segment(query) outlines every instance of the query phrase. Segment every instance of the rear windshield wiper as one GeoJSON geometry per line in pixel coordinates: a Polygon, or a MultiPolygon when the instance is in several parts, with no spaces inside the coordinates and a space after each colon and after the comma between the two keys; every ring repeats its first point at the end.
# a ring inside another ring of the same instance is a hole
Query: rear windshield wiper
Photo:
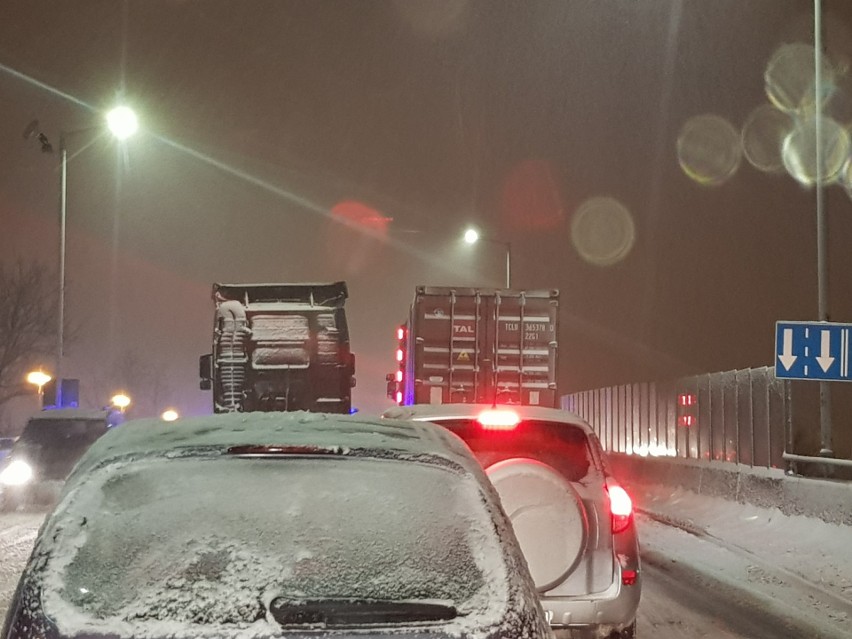
{"type": "Polygon", "coordinates": [[[282,626],[308,626],[312,625],[350,627],[450,620],[459,615],[456,609],[450,602],[419,600],[334,599],[309,600],[279,597],[271,601],[270,612],[273,618],[282,626]]]}

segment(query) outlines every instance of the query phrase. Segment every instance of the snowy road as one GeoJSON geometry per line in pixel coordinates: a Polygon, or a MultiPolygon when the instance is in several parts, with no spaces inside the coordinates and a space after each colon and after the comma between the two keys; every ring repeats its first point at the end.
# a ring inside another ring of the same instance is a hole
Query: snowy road
{"type": "Polygon", "coordinates": [[[670,639],[685,637],[771,639],[828,639],[849,637],[848,626],[852,604],[825,591],[821,586],[722,540],[710,539],[640,516],[644,581],[637,636],[670,639]]]}
{"type": "MultiPolygon", "coordinates": [[[[849,612],[852,605],[821,587],[726,541],[688,532],[642,515],[638,517],[642,542],[644,581],[637,636],[659,639],[680,639],[685,636],[719,639],[820,638],[848,637],[849,612]]],[[[41,521],[41,514],[0,514],[0,611],[5,612],[41,521]]]]}
{"type": "Polygon", "coordinates": [[[5,513],[0,515],[0,612],[0,619],[5,618],[5,612],[16,587],[18,578],[30,553],[37,531],[43,519],[43,515],[34,513],[5,513]]]}

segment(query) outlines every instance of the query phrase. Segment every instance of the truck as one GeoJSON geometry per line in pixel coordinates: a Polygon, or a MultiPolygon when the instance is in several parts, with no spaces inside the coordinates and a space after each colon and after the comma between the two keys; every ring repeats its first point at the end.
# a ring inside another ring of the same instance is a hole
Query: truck
{"type": "Polygon", "coordinates": [[[417,286],[407,321],[397,328],[396,371],[386,376],[388,396],[399,404],[490,403],[532,405],[558,407],[557,375],[559,291],[417,286]]]}
{"type": "Polygon", "coordinates": [[[201,390],[212,390],[214,412],[289,411],[305,410],[315,412],[352,413],[351,393],[355,383],[355,358],[351,351],[344,305],[348,295],[347,283],[339,281],[329,283],[213,284],[214,320],[212,352],[201,356],[199,361],[201,390]]]}

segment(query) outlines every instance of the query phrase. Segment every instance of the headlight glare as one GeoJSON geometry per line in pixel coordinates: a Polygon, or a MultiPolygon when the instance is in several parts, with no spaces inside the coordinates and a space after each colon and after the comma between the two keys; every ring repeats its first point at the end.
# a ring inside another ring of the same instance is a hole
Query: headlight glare
{"type": "Polygon", "coordinates": [[[33,471],[31,466],[23,460],[13,460],[0,474],[0,484],[8,486],[19,486],[25,484],[31,480],[33,476],[33,471]]]}

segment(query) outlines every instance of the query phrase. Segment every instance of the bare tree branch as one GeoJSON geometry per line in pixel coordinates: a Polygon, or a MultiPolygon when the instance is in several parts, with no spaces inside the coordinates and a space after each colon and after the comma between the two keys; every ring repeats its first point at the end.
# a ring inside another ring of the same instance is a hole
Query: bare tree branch
{"type": "Polygon", "coordinates": [[[56,342],[57,306],[57,282],[51,270],[39,262],[19,260],[12,265],[0,265],[0,407],[11,398],[33,391],[24,380],[27,371],[50,362],[56,342]]]}

